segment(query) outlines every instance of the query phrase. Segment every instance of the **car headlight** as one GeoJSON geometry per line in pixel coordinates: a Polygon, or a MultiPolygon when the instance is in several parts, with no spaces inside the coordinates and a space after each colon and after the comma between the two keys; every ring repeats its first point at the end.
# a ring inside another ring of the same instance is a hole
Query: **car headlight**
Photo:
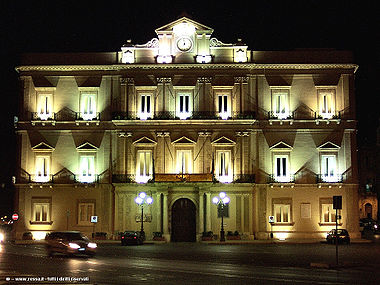
{"type": "Polygon", "coordinates": [[[374,225],[374,228],[377,229],[378,227],[378,225],[374,225]]]}
{"type": "Polygon", "coordinates": [[[0,233],[0,243],[4,241],[5,237],[4,238],[4,234],[0,233]]]}
{"type": "Polygon", "coordinates": [[[90,242],[89,244],[88,242],[88,247],[91,248],[97,248],[97,244],[95,243],[90,242]]]}
{"type": "Polygon", "coordinates": [[[75,249],[79,249],[80,247],[78,244],[74,243],[69,243],[69,247],[75,249]]]}

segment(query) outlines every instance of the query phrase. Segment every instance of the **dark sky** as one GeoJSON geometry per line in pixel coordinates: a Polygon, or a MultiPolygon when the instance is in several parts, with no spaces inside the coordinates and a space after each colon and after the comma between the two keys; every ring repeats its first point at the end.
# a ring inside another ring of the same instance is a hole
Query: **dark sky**
{"type": "Polygon", "coordinates": [[[3,144],[0,153],[0,182],[7,181],[13,172],[10,161],[15,158],[13,117],[17,112],[17,75],[13,68],[17,65],[17,55],[23,52],[49,52],[118,51],[126,39],[132,39],[132,43],[145,43],[155,36],[154,30],[175,20],[185,13],[194,20],[213,28],[214,32],[213,36],[226,43],[236,42],[237,38],[242,38],[251,50],[277,50],[301,48],[333,48],[353,51],[359,68],[356,77],[356,89],[359,126],[359,142],[366,140],[374,143],[379,114],[379,91],[380,33],[380,10],[374,6],[377,1],[324,1],[320,0],[286,1],[263,0],[259,1],[163,1],[96,1],[70,0],[31,1],[2,0],[0,4],[0,37],[2,86],[0,110],[1,114],[0,125],[3,144]]]}

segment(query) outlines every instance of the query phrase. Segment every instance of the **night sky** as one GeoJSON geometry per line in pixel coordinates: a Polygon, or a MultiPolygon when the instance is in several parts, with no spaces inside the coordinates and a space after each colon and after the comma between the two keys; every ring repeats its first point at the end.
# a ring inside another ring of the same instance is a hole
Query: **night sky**
{"type": "Polygon", "coordinates": [[[0,108],[1,116],[0,122],[2,145],[0,152],[0,215],[11,210],[7,206],[11,191],[10,179],[14,172],[13,162],[15,158],[15,139],[13,125],[13,116],[17,114],[17,73],[13,70],[17,63],[19,54],[25,52],[74,52],[97,51],[119,51],[121,46],[130,38],[133,44],[142,44],[157,36],[154,30],[183,16],[187,16],[196,21],[213,28],[214,32],[213,36],[226,43],[235,43],[239,37],[253,50],[284,50],[302,48],[335,48],[341,50],[350,50],[354,52],[355,62],[359,67],[356,76],[357,111],[359,123],[358,140],[360,145],[366,142],[371,144],[375,143],[379,116],[380,78],[379,66],[380,60],[380,10],[374,6],[377,1],[310,1],[274,1],[270,0],[254,1],[170,1],[171,3],[156,1],[34,1],[2,0],[0,4],[0,25],[1,73],[2,87],[0,108]]]}

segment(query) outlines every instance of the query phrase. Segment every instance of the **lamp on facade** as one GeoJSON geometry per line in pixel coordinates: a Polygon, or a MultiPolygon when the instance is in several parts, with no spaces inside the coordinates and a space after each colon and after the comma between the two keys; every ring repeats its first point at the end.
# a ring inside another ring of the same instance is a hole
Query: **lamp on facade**
{"type": "Polygon", "coordinates": [[[225,208],[228,204],[230,202],[230,198],[227,196],[225,192],[220,192],[218,198],[217,196],[213,197],[212,202],[218,207],[218,211],[220,209],[221,222],[220,241],[225,241],[225,234],[224,229],[223,220],[225,213],[225,208]]]}
{"type": "Polygon", "coordinates": [[[140,232],[143,239],[144,241],[145,239],[145,234],[143,226],[144,209],[144,205],[149,205],[153,203],[153,198],[149,196],[147,196],[145,192],[140,192],[136,198],[135,199],[136,205],[137,203],[140,207],[141,205],[141,228],[140,232]]]}

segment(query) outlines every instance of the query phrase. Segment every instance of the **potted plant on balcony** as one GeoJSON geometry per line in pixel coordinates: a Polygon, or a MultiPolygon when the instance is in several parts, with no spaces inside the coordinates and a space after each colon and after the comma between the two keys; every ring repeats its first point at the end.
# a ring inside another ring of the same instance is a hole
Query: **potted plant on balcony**
{"type": "Polygon", "coordinates": [[[241,240],[241,237],[238,231],[232,232],[233,231],[228,231],[227,234],[227,240],[241,240]]]}
{"type": "Polygon", "coordinates": [[[212,241],[213,239],[213,232],[211,231],[207,231],[209,232],[203,232],[202,235],[202,241],[212,241]]]}

